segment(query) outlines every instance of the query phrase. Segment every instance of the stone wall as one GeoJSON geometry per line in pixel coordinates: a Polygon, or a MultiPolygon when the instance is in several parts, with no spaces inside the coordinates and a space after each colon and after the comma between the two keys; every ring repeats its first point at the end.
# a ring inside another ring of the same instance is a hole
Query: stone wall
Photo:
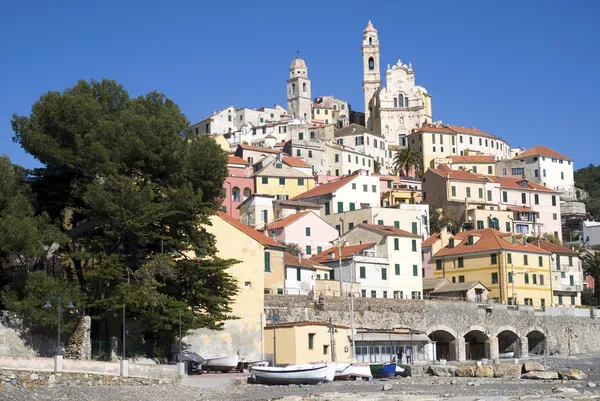
{"type": "Polygon", "coordinates": [[[167,379],[153,379],[130,377],[124,377],[108,375],[97,375],[82,373],[59,373],[11,370],[0,370],[0,391],[4,388],[26,388],[62,386],[134,386],[138,385],[145,386],[150,386],[170,384],[174,384],[175,381],[167,379]]]}
{"type": "MultiPolygon", "coordinates": [[[[533,332],[543,333],[546,339],[546,346],[549,354],[560,354],[564,355],[591,352],[600,352],[600,342],[596,339],[600,331],[600,317],[597,310],[572,309],[568,308],[548,308],[544,311],[537,311],[530,307],[509,308],[505,305],[496,304],[483,308],[474,303],[415,300],[356,298],[354,302],[355,328],[390,329],[396,327],[407,327],[430,334],[437,331],[447,332],[457,340],[457,355],[464,354],[464,336],[471,331],[480,331],[491,341],[495,341],[497,350],[499,333],[510,332],[516,334],[527,351],[527,335],[533,332]]],[[[335,324],[349,324],[349,311],[347,298],[326,297],[324,307],[318,307],[314,299],[308,296],[290,295],[265,295],[265,313],[270,313],[271,308],[276,310],[282,322],[303,321],[328,321],[331,317],[335,324]]],[[[491,357],[498,357],[492,353],[491,357]]]]}

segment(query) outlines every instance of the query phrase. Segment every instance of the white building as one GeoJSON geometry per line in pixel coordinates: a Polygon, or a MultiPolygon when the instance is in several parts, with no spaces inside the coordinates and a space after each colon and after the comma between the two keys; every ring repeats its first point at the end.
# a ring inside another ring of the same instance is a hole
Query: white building
{"type": "Polygon", "coordinates": [[[370,20],[363,34],[362,50],[363,58],[363,84],[365,108],[365,125],[377,133],[384,136],[389,143],[401,144],[408,133],[414,128],[420,127],[423,123],[432,121],[431,104],[431,97],[424,88],[415,84],[415,74],[411,64],[403,64],[400,60],[392,67],[388,64],[386,72],[386,87],[382,88],[380,72],[380,46],[377,32],[370,20]]]}
{"type": "Polygon", "coordinates": [[[583,235],[581,241],[581,245],[585,247],[591,247],[595,246],[600,245],[600,222],[592,221],[583,221],[583,235]]]}
{"type": "MultiPolygon", "coordinates": [[[[331,123],[337,128],[341,128],[349,124],[350,105],[346,102],[340,99],[338,99],[332,96],[320,96],[315,99],[314,104],[322,106],[327,109],[331,110],[331,116],[332,120],[331,123]]],[[[316,114],[313,113],[313,120],[316,114]]]]}
{"type": "Polygon", "coordinates": [[[339,227],[342,233],[346,232],[361,224],[369,224],[385,226],[391,226],[395,228],[404,230],[420,236],[423,241],[430,236],[429,223],[429,206],[424,204],[400,204],[393,207],[374,207],[357,209],[352,211],[345,211],[341,213],[335,213],[330,216],[325,216],[324,219],[334,226],[339,227]]]}
{"type": "Polygon", "coordinates": [[[196,123],[192,124],[191,128],[193,133],[198,134],[220,134],[231,133],[239,131],[247,132],[254,127],[261,126],[287,119],[289,119],[287,112],[284,108],[275,104],[272,108],[264,107],[258,109],[228,107],[220,111],[214,113],[210,116],[196,123]]]}
{"type": "MultiPolygon", "coordinates": [[[[342,265],[342,274],[341,281],[346,282],[356,282],[360,284],[362,296],[376,298],[403,298],[422,299],[422,279],[420,237],[411,233],[388,226],[361,224],[342,236],[343,241],[350,245],[341,247],[342,265]]],[[[333,247],[312,258],[317,262],[332,268],[339,280],[339,247],[333,247]]]]}
{"type": "Polygon", "coordinates": [[[307,202],[311,202],[322,206],[321,213],[322,218],[334,227],[340,223],[332,221],[332,215],[336,213],[341,213],[345,211],[352,211],[358,209],[377,207],[380,201],[379,188],[380,181],[378,176],[371,175],[369,171],[361,170],[351,175],[344,176],[336,180],[319,185],[308,191],[296,196],[291,200],[301,200],[307,202]]]}
{"type": "Polygon", "coordinates": [[[535,146],[520,153],[512,159],[507,160],[503,160],[497,163],[497,175],[503,176],[520,177],[526,176],[530,180],[561,193],[561,199],[568,201],[572,201],[577,199],[575,189],[573,160],[545,146],[535,146]]]}
{"type": "Polygon", "coordinates": [[[292,255],[286,252],[284,255],[285,281],[285,293],[295,295],[306,295],[315,294],[316,280],[329,280],[329,274],[332,269],[310,259],[304,258],[301,255],[297,256],[292,255]]]}
{"type": "Polygon", "coordinates": [[[238,207],[240,214],[239,220],[245,224],[256,229],[262,228],[267,224],[274,220],[273,201],[275,197],[271,195],[257,194],[253,194],[242,202],[238,207]]]}
{"type": "Polygon", "coordinates": [[[356,151],[372,157],[381,167],[380,173],[385,174],[392,169],[393,157],[392,152],[388,149],[388,145],[385,138],[364,127],[357,124],[351,124],[335,131],[334,136],[337,144],[345,146],[353,147],[356,151]]]}
{"type": "Polygon", "coordinates": [[[327,175],[337,176],[348,175],[352,174],[358,170],[366,170],[372,173],[375,167],[374,158],[359,151],[349,146],[330,143],[325,143],[325,162],[328,167],[327,171],[327,175]]]}

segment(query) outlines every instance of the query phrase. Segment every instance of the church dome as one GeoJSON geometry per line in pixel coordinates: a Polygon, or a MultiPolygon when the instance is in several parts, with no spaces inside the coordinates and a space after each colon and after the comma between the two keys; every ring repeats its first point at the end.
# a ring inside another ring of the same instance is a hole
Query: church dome
{"type": "Polygon", "coordinates": [[[294,59],[292,63],[291,62],[290,70],[299,69],[305,69],[306,71],[307,67],[305,61],[299,57],[298,57],[294,59]]]}
{"type": "Polygon", "coordinates": [[[373,32],[373,33],[377,33],[377,31],[374,27],[371,21],[369,19],[367,26],[364,31],[364,33],[373,32]]]}

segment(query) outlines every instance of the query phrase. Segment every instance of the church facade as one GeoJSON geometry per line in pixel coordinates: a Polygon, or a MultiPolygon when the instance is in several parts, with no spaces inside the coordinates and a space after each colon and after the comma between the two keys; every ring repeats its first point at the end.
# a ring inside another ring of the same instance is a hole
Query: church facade
{"type": "Polygon", "coordinates": [[[363,33],[362,51],[363,59],[363,85],[365,108],[365,125],[376,133],[384,137],[388,143],[407,147],[406,137],[412,130],[432,121],[432,106],[431,97],[425,88],[415,84],[415,73],[410,62],[407,66],[399,60],[392,67],[389,63],[385,72],[385,87],[382,87],[380,60],[380,45],[377,31],[370,21],[363,33]]]}

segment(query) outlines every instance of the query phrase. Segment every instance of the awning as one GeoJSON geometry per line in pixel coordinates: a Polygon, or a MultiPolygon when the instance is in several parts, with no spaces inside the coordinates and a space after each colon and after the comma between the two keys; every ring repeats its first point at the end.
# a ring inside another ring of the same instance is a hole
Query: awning
{"type": "Polygon", "coordinates": [[[361,332],[357,332],[354,337],[354,341],[383,342],[391,342],[389,341],[410,343],[412,337],[412,342],[415,343],[419,342],[422,343],[427,343],[432,341],[427,335],[423,334],[413,334],[412,336],[408,333],[385,333],[361,332]]]}

